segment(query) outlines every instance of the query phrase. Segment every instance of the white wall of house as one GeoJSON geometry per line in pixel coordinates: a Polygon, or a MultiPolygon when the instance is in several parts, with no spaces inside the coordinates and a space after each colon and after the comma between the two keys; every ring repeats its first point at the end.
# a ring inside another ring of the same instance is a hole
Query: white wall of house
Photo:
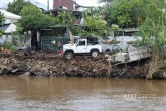
{"type": "MultiPolygon", "coordinates": [[[[117,44],[118,46],[122,48],[122,50],[125,50],[126,48],[129,44],[127,44],[127,42],[132,41],[136,41],[138,39],[142,40],[142,37],[140,36],[118,36],[117,35],[116,40],[121,42],[117,44]]],[[[110,39],[108,40],[112,40],[115,38],[111,36],[107,37],[110,39]]]]}
{"type": "Polygon", "coordinates": [[[12,37],[13,36],[9,35],[8,36],[7,38],[6,35],[2,35],[0,38],[0,43],[2,43],[7,40],[8,41],[10,41],[12,37]]]}
{"type": "MultiPolygon", "coordinates": [[[[3,22],[5,23],[1,24],[2,26],[1,26],[2,28],[4,24],[5,25],[6,24],[12,24],[12,26],[15,25],[11,23],[13,23],[17,21],[17,20],[21,18],[20,16],[14,14],[4,10],[0,9],[0,11],[4,16],[5,21],[3,22]]],[[[16,26],[12,27],[13,29],[10,30],[12,31],[10,32],[6,32],[9,33],[10,33],[13,31],[17,30],[16,29],[16,26]]],[[[9,25],[9,26],[10,26],[11,25],[9,25]]],[[[8,31],[9,31],[9,30],[8,29],[8,31]]],[[[4,30],[4,32],[5,32],[5,31],[4,30]]]]}
{"type": "MultiPolygon", "coordinates": [[[[14,24],[13,23],[22,17],[19,17],[21,16],[16,15],[5,10],[0,9],[0,11],[4,16],[5,20],[3,24],[1,24],[0,25],[1,25],[0,28],[1,29],[3,29],[3,30],[4,32],[5,33],[10,34],[15,31],[16,31],[16,25],[14,24]],[[4,29],[2,28],[5,27],[2,25],[5,25],[6,27],[5,23],[6,25],[7,23],[7,27],[8,28],[4,29]]],[[[7,40],[8,41],[10,41],[12,36],[10,35],[9,34],[7,38],[6,35],[2,35],[0,38],[0,43],[1,43],[7,40]]]]}
{"type": "Polygon", "coordinates": [[[16,19],[6,18],[5,19],[4,24],[6,24],[13,23],[17,21],[16,19]]]}
{"type": "Polygon", "coordinates": [[[76,7],[75,10],[78,11],[84,11],[88,8],[79,7],[76,7]]]}

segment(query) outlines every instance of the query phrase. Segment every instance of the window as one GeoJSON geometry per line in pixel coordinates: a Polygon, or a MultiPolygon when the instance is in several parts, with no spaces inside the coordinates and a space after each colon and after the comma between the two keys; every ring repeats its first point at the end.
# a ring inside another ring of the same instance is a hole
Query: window
{"type": "Polygon", "coordinates": [[[121,48],[117,45],[113,45],[112,47],[112,51],[115,53],[117,53],[121,51],[121,48]]]}
{"type": "Polygon", "coordinates": [[[79,46],[85,46],[85,41],[79,41],[79,46]]]}

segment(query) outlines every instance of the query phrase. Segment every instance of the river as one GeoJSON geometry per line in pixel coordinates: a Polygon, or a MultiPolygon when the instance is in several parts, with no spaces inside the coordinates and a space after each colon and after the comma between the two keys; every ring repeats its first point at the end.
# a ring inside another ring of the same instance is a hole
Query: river
{"type": "Polygon", "coordinates": [[[34,77],[30,77],[22,78],[14,76],[0,76],[0,111],[58,111],[60,110],[65,111],[107,111],[120,111],[126,110],[128,111],[132,110],[139,111],[147,110],[166,111],[166,81],[158,80],[151,81],[147,80],[122,79],[90,78],[50,78],[34,77]]]}

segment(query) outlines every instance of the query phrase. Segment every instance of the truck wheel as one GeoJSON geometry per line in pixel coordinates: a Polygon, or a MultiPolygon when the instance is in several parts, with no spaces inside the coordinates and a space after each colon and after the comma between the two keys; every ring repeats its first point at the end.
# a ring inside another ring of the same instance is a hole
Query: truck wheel
{"type": "Polygon", "coordinates": [[[91,55],[96,58],[97,57],[99,56],[99,52],[97,50],[93,50],[95,51],[92,51],[91,55]]]}
{"type": "Polygon", "coordinates": [[[24,56],[25,55],[24,50],[19,50],[18,55],[20,56],[24,56]]]}
{"type": "Polygon", "coordinates": [[[74,54],[70,52],[66,52],[68,53],[65,53],[65,58],[69,60],[72,59],[73,55],[74,54]]]}

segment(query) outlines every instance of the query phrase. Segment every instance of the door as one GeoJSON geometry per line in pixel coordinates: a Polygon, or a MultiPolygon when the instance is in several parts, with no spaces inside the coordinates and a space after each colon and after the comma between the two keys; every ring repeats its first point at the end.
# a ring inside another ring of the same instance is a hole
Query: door
{"type": "Polygon", "coordinates": [[[86,53],[87,52],[85,40],[79,40],[77,45],[76,50],[77,52],[75,53],[86,53]]]}
{"type": "Polygon", "coordinates": [[[121,48],[117,45],[113,45],[112,48],[112,53],[114,54],[122,52],[121,48]]]}

